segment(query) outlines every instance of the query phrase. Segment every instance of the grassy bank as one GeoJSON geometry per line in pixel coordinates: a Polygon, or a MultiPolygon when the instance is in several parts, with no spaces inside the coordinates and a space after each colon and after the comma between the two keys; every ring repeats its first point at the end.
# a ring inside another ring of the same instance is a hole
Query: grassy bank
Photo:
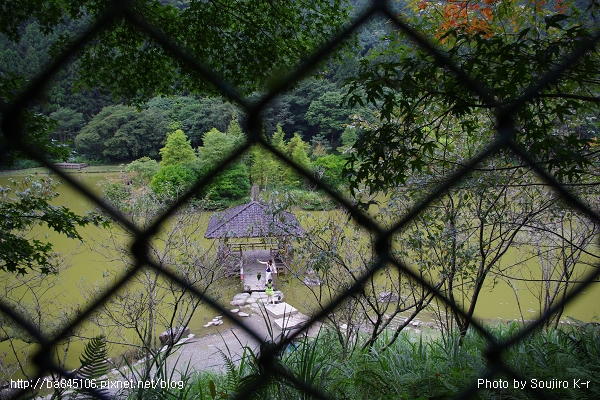
{"type": "MultiPolygon", "coordinates": [[[[68,169],[62,170],[68,174],[78,174],[101,173],[106,173],[119,172],[124,170],[124,166],[120,164],[121,165],[105,165],[89,166],[84,168],[80,170],[72,170],[68,169]]],[[[0,176],[4,175],[15,176],[26,176],[32,174],[34,175],[39,174],[46,174],[48,171],[48,169],[41,167],[31,168],[15,170],[6,170],[0,171],[0,176]]]]}

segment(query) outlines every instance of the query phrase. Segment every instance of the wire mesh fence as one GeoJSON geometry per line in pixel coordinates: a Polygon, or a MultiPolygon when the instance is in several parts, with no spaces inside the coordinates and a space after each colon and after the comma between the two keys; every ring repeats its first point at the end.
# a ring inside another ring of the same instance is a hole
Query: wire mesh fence
{"type": "MultiPolygon", "coordinates": [[[[405,215],[388,228],[384,228],[340,194],[317,179],[271,145],[262,135],[261,112],[280,94],[299,81],[325,59],[335,52],[337,47],[373,17],[389,20],[398,29],[402,30],[415,44],[433,55],[439,65],[455,74],[458,80],[486,102],[495,103],[487,89],[472,80],[458,67],[425,39],[426,34],[414,30],[390,6],[387,1],[373,1],[350,25],[286,77],[282,79],[256,102],[250,102],[208,68],[171,40],[168,35],[154,27],[136,13],[134,4],[126,1],[115,3],[61,55],[26,87],[15,101],[3,106],[3,132],[7,143],[13,148],[42,163],[128,230],[134,239],[130,251],[136,265],[92,303],[85,306],[74,320],[53,337],[46,337],[20,315],[0,301],[0,311],[22,326],[40,345],[40,349],[33,358],[40,371],[53,371],[64,376],[70,376],[51,357],[52,351],[69,332],[89,319],[100,306],[107,302],[143,268],[149,268],[160,273],[164,278],[187,289],[224,315],[231,315],[218,302],[188,284],[170,270],[159,265],[148,256],[148,244],[164,222],[210,182],[213,174],[240,158],[255,145],[262,146],[340,204],[354,220],[374,237],[375,258],[371,269],[348,289],[346,294],[335,298],[310,319],[303,329],[307,331],[313,323],[321,320],[334,311],[353,293],[360,292],[362,287],[381,269],[390,264],[431,292],[451,310],[467,319],[471,319],[464,310],[392,254],[390,243],[395,235],[409,224],[441,195],[461,182],[473,169],[500,151],[507,151],[531,166],[539,178],[560,195],[566,204],[594,221],[600,222],[599,216],[551,175],[537,164],[534,156],[522,150],[514,141],[515,129],[512,125],[513,115],[538,92],[556,80],[577,62],[583,54],[594,49],[600,39],[600,32],[580,43],[576,52],[565,58],[560,66],[530,86],[520,98],[505,107],[498,107],[496,111],[497,129],[496,139],[461,168],[445,177],[444,183],[429,193],[405,215]],[[198,180],[193,188],[171,205],[147,228],[141,229],[104,201],[29,146],[22,114],[32,99],[40,97],[55,74],[78,52],[118,18],[123,18],[165,49],[169,53],[210,82],[225,96],[236,103],[245,112],[247,140],[203,179],[198,180]]],[[[485,378],[491,378],[499,372],[516,379],[522,378],[502,361],[502,354],[508,347],[521,341],[545,322],[556,310],[561,309],[597,279],[598,272],[592,271],[561,301],[533,322],[528,324],[509,340],[499,341],[474,319],[470,323],[488,341],[489,347],[486,355],[489,365],[485,378]]],[[[264,365],[271,365],[270,360],[293,339],[288,338],[271,348],[264,347],[260,356],[264,365]]],[[[284,376],[310,395],[319,398],[331,398],[292,376],[284,376]]],[[[261,381],[255,381],[243,388],[235,397],[245,398],[259,388],[261,381]]],[[[477,382],[461,391],[460,398],[467,398],[478,390],[477,382]]],[[[265,368],[264,380],[275,374],[280,378],[286,372],[265,368]]],[[[239,322],[240,327],[260,341],[260,337],[243,323],[239,322]]],[[[532,392],[533,396],[545,398],[546,392],[532,392]]],[[[102,393],[95,392],[100,398],[102,393]]]]}

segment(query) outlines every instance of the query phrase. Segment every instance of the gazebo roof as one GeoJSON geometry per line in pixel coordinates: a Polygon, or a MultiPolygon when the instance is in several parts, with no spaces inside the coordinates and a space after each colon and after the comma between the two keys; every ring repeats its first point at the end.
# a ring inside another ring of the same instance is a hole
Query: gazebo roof
{"type": "Polygon", "coordinates": [[[207,238],[247,238],[266,237],[289,236],[304,236],[304,231],[295,215],[290,212],[284,211],[280,211],[274,214],[269,213],[266,206],[256,201],[251,201],[250,203],[229,209],[221,213],[211,216],[205,236],[207,238]]]}

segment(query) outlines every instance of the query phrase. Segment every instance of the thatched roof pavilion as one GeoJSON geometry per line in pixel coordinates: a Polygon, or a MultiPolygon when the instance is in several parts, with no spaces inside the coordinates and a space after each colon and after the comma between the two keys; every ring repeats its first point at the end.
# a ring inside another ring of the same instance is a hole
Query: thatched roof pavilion
{"type": "Polygon", "coordinates": [[[279,211],[276,213],[270,213],[266,206],[256,201],[251,202],[237,207],[232,208],[221,213],[211,216],[205,236],[207,238],[213,239],[236,238],[263,238],[270,237],[303,236],[304,231],[295,215],[287,211],[279,211]]]}

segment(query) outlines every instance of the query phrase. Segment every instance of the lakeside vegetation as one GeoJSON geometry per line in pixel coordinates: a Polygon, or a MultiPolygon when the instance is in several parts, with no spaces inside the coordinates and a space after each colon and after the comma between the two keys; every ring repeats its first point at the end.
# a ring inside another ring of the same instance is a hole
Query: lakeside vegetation
{"type": "MultiPolygon", "coordinates": [[[[503,348],[499,357],[511,373],[502,371],[494,376],[484,355],[490,348],[490,344],[471,329],[461,341],[457,335],[443,339],[440,335],[425,339],[419,334],[403,332],[391,347],[386,347],[390,337],[382,336],[369,351],[356,350],[348,353],[338,345],[333,332],[322,330],[317,338],[297,340],[277,353],[273,360],[265,360],[248,348],[240,361],[232,360],[226,353],[222,354],[227,372],[202,372],[185,376],[189,384],[185,393],[170,391],[173,396],[183,399],[214,399],[225,398],[245,390],[246,398],[295,398],[307,395],[301,385],[308,385],[318,392],[334,398],[355,399],[448,399],[469,393],[473,399],[528,399],[549,394],[558,399],[594,399],[600,396],[596,378],[600,369],[595,361],[600,355],[600,327],[596,324],[584,324],[535,333],[516,344],[503,348]]],[[[508,340],[523,327],[515,323],[485,326],[500,344],[508,340]]]]}

